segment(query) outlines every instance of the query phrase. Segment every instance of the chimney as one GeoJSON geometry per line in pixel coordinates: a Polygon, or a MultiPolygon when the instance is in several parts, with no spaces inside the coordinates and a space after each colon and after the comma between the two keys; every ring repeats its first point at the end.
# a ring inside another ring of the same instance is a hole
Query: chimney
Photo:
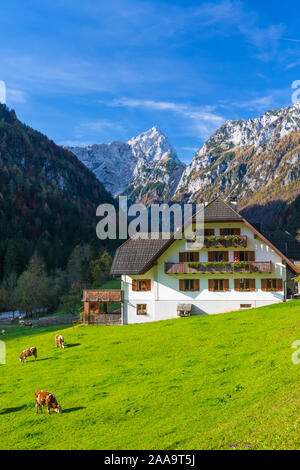
{"type": "Polygon", "coordinates": [[[237,212],[237,210],[238,202],[236,200],[233,200],[229,201],[229,204],[231,208],[237,212]]]}

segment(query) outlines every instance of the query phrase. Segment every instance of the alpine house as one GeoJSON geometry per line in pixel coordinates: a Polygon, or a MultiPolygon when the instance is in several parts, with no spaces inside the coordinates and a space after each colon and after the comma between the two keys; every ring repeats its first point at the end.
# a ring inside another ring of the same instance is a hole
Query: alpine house
{"type": "Polygon", "coordinates": [[[295,265],[268,240],[230,206],[218,197],[204,207],[204,245],[196,249],[185,239],[176,239],[172,237],[167,240],[157,239],[130,238],[117,249],[110,274],[121,277],[122,285],[122,308],[121,312],[123,324],[146,322],[173,318],[177,316],[196,314],[215,314],[229,311],[262,306],[285,301],[294,291],[293,277],[299,272],[295,265]]]}

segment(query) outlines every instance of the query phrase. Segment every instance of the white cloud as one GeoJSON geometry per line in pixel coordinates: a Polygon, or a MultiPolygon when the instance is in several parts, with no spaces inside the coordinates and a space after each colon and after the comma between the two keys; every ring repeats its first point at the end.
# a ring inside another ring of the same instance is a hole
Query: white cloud
{"type": "Polygon", "coordinates": [[[120,99],[116,99],[107,105],[114,107],[120,107],[143,108],[152,110],[169,111],[179,114],[184,117],[189,119],[191,122],[190,129],[194,135],[200,138],[206,138],[225,122],[225,118],[213,112],[216,107],[210,106],[196,107],[185,104],[164,101],[144,100],[124,98],[120,99]]]}
{"type": "Polygon", "coordinates": [[[288,70],[296,67],[300,65],[300,59],[297,60],[289,64],[285,67],[285,70],[288,70]]]}
{"type": "Polygon", "coordinates": [[[17,89],[7,88],[6,91],[7,103],[8,105],[18,103],[26,103],[27,101],[27,95],[26,93],[22,91],[17,89]]]}
{"type": "Polygon", "coordinates": [[[196,152],[199,150],[199,147],[182,147],[181,146],[182,150],[196,152]]]}
{"type": "Polygon", "coordinates": [[[254,10],[246,9],[241,2],[237,1],[225,0],[218,3],[207,3],[194,11],[193,16],[198,17],[200,25],[207,29],[208,28],[214,36],[219,35],[227,37],[234,34],[238,34],[244,37],[246,41],[257,49],[256,58],[264,61],[276,58],[276,53],[278,42],[282,37],[285,27],[283,24],[275,24],[264,27],[260,26],[258,16],[254,10]]]}
{"type": "Polygon", "coordinates": [[[300,43],[300,39],[286,38],[281,38],[282,40],[290,42],[300,43]]]}
{"type": "Polygon", "coordinates": [[[250,110],[259,110],[261,109],[268,110],[266,109],[275,105],[275,97],[272,95],[268,95],[266,96],[260,97],[247,100],[243,101],[235,102],[231,103],[236,107],[241,108],[246,108],[250,110]]]}
{"type": "Polygon", "coordinates": [[[99,119],[99,120],[83,122],[77,125],[74,132],[75,141],[81,141],[81,139],[87,140],[87,136],[92,136],[99,135],[99,139],[98,142],[103,142],[103,140],[110,139],[112,134],[116,133],[122,137],[125,135],[125,131],[124,127],[120,124],[114,121],[110,121],[105,119],[99,119]]]}

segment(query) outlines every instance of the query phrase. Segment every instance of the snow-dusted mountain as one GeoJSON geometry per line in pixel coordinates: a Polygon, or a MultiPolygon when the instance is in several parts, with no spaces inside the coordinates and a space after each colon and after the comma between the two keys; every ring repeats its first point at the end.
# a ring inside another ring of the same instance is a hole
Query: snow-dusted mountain
{"type": "Polygon", "coordinates": [[[178,201],[207,201],[217,196],[221,196],[225,199],[237,199],[239,210],[243,210],[246,217],[253,221],[281,223],[283,227],[293,227],[292,232],[296,234],[300,226],[299,219],[300,215],[300,103],[289,107],[268,111],[258,118],[245,120],[228,121],[213,134],[197,153],[191,163],[186,168],[179,160],[175,150],[166,137],[156,126],[126,143],[117,142],[70,149],[95,173],[98,178],[113,195],[122,194],[128,195],[131,201],[144,203],[178,201]],[[299,214],[299,217],[286,214],[299,214]]]}
{"type": "Polygon", "coordinates": [[[115,141],[107,144],[96,144],[85,147],[67,147],[67,149],[73,152],[88,168],[94,172],[98,180],[102,182],[107,190],[115,196],[116,195],[125,189],[132,179],[134,170],[137,164],[137,160],[132,151],[131,147],[126,143],[115,141]]]}
{"type": "Polygon", "coordinates": [[[205,200],[212,196],[219,195],[236,198],[242,200],[253,195],[275,181],[278,177],[283,178],[285,186],[300,177],[300,153],[298,145],[300,126],[300,103],[295,105],[277,110],[268,111],[258,118],[246,120],[228,121],[212,135],[195,156],[191,163],[186,167],[176,190],[176,199],[205,200]]]}
{"type": "Polygon", "coordinates": [[[68,147],[88,168],[92,170],[105,187],[109,191],[115,196],[121,193],[126,194],[131,200],[148,202],[165,200],[169,200],[173,195],[183,171],[184,166],[177,157],[176,151],[162,132],[156,126],[125,143],[117,141],[107,144],[96,144],[86,147],[68,147]]]}

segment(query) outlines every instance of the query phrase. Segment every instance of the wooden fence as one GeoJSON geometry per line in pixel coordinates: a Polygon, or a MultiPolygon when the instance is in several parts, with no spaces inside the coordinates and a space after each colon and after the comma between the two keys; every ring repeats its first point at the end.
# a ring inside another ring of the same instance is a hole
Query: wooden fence
{"type": "Polygon", "coordinates": [[[67,315],[69,316],[54,317],[50,317],[42,318],[37,321],[36,326],[47,326],[56,325],[67,324],[71,324],[74,322],[78,322],[79,320],[79,316],[77,315],[67,315]]]}

